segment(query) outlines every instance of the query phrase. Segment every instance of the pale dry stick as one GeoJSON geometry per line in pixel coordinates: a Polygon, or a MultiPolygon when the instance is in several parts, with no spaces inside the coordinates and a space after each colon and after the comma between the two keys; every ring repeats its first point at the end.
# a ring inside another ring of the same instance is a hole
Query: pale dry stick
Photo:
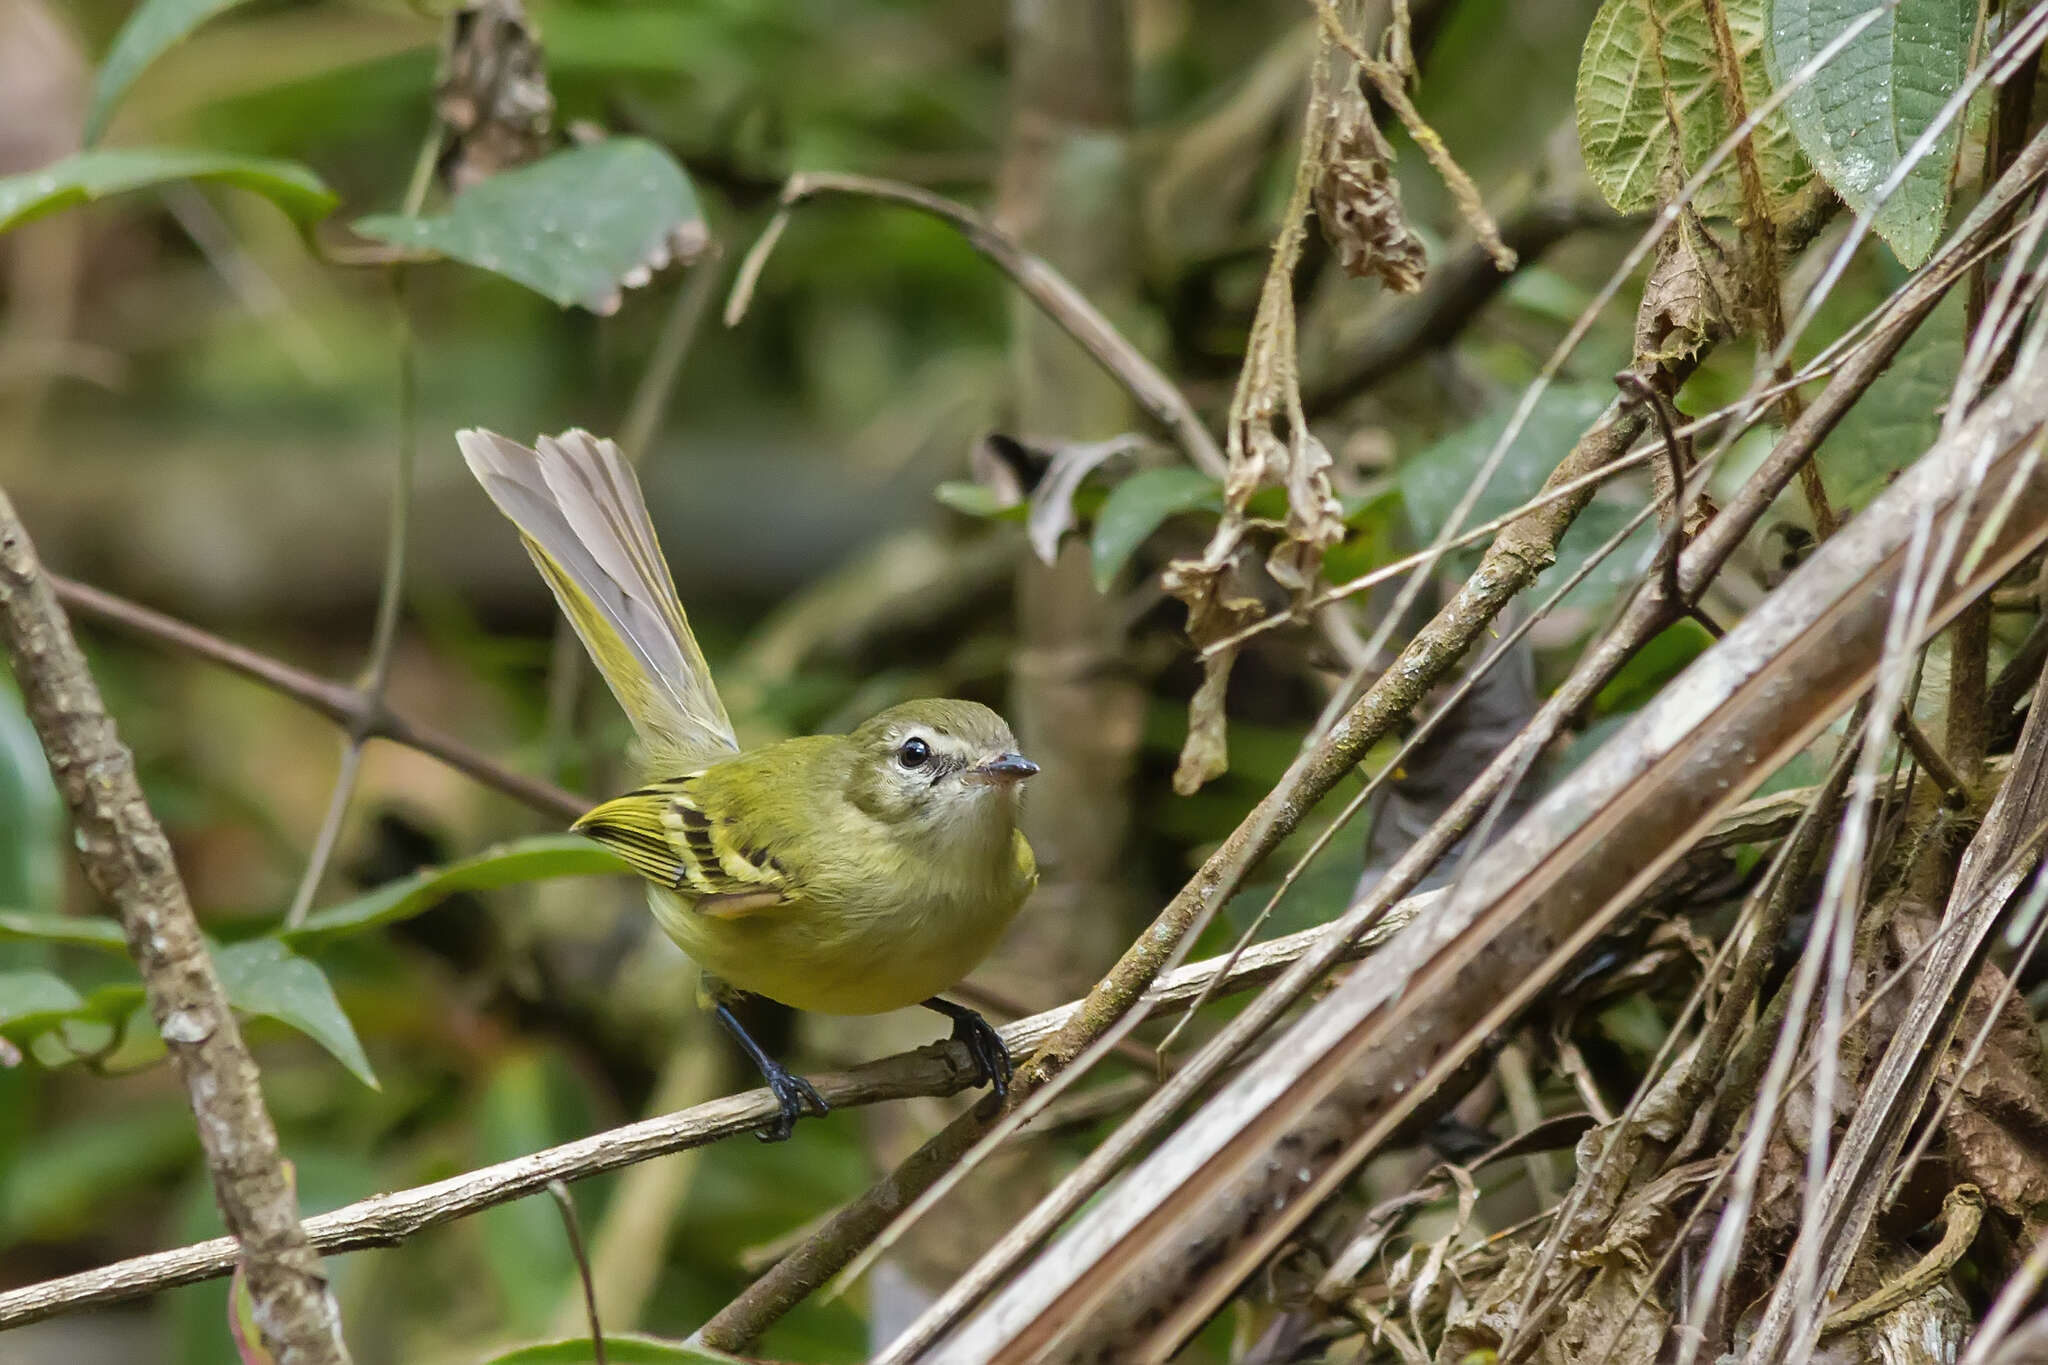
{"type": "Polygon", "coordinates": [[[230,1271],[240,1258],[259,1329],[283,1365],[347,1365],[338,1309],[302,1225],[257,1072],[211,960],[165,837],[143,796],[134,768],[10,500],[0,492],[0,630],[29,714],[72,819],[80,865],[95,890],[114,905],[175,1071],[186,1088],[219,1207],[233,1237],[222,1239],[230,1271]]]}
{"type": "MultiPolygon", "coordinates": [[[[779,1104],[765,1087],[728,1096],[408,1190],[384,1194],[305,1220],[306,1234],[320,1251],[332,1253],[396,1245],[427,1228],[545,1190],[549,1180],[578,1180],[758,1129],[776,1120],[779,1104]]],[[[231,1273],[237,1249],[231,1238],[217,1238],[0,1293],[0,1330],[91,1307],[115,1303],[231,1273]]],[[[981,1085],[979,1069],[963,1045],[948,1040],[837,1073],[810,1078],[823,1097],[837,1110],[910,1097],[946,1097],[981,1085]]],[[[1310,930],[1258,945],[1231,969],[1233,991],[1267,980],[1312,945],[1319,931],[1310,930]]],[[[1148,998],[1159,1009],[1184,1009],[1222,968],[1212,959],[1165,974],[1156,983],[1148,998]]],[[[998,1029],[1011,1051],[1024,1051],[1050,1037],[1084,1007],[1073,1001],[998,1029]]],[[[1730,823],[1731,834],[1768,838],[1770,829],[1789,827],[1796,814],[1781,800],[1746,807],[1745,824],[1730,823]]],[[[1441,893],[1430,892],[1403,903],[1388,932],[1427,909],[1441,893]]],[[[1384,940],[1377,936],[1356,946],[1366,953],[1384,940]]]]}
{"type": "MultiPolygon", "coordinates": [[[[393,265],[390,274],[399,330],[396,352],[399,371],[397,461],[384,560],[370,646],[359,689],[368,714],[381,709],[389,681],[403,599],[414,483],[418,395],[414,336],[407,305],[405,266],[393,265]]],[[[329,802],[298,886],[283,921],[294,929],[305,921],[329,865],[356,786],[368,732],[360,722],[348,728],[329,802]]],[[[422,140],[401,209],[403,216],[417,216],[424,202],[443,138],[442,119],[434,115],[422,140]]]]}
{"type": "MultiPolygon", "coordinates": [[[[399,379],[397,457],[383,568],[366,668],[359,690],[365,718],[381,708],[388,687],[403,602],[417,449],[417,373],[412,326],[407,310],[402,266],[394,269],[393,289],[398,315],[397,359],[399,379]]],[[[350,727],[344,739],[337,776],[308,861],[284,920],[287,928],[302,926],[324,879],[354,793],[365,747],[370,737],[367,725],[359,721],[350,727]]]]}
{"type": "Polygon", "coordinates": [[[866,176],[805,172],[792,176],[783,189],[777,214],[741,262],[723,317],[728,327],[744,316],[762,269],[785,229],[794,208],[821,194],[839,194],[874,199],[919,210],[954,227],[976,251],[998,267],[1047,315],[1119,381],[1137,404],[1172,433],[1194,466],[1221,480],[1228,471],[1222,452],[1177,385],[1110,324],[1100,311],[1053,267],[980,214],[956,202],[915,186],[866,176]]]}
{"type": "Polygon", "coordinates": [[[44,572],[58,599],[74,612],[217,665],[283,695],[347,729],[362,725],[368,734],[432,756],[453,769],[542,813],[572,821],[589,809],[590,802],[559,787],[512,770],[452,736],[397,715],[384,706],[374,706],[356,689],[322,678],[158,612],[83,583],[44,572]]]}

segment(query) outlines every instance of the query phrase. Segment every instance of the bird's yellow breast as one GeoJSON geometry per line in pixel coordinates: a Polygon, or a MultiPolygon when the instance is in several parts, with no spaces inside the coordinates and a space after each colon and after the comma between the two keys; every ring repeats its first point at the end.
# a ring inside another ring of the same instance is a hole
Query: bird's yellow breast
{"type": "Polygon", "coordinates": [[[990,953],[1036,884],[1035,862],[1024,836],[1015,832],[999,866],[950,867],[924,862],[914,877],[875,864],[890,851],[870,848],[859,879],[823,879],[815,890],[768,910],[727,918],[699,911],[691,897],[660,887],[650,887],[650,906],[663,929],[702,968],[734,986],[802,1010],[841,1014],[876,1014],[914,1005],[955,985],[990,953]]]}

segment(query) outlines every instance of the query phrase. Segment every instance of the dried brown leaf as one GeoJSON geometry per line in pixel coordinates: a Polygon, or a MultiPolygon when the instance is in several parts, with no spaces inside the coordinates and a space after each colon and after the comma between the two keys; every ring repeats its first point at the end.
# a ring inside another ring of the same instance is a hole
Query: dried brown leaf
{"type": "Polygon", "coordinates": [[[1476,1355],[1482,1359],[1499,1350],[1513,1334],[1520,1320],[1518,1309],[1530,1276],[1536,1270],[1537,1256],[1531,1247],[1517,1245],[1509,1250],[1507,1261],[1468,1304],[1451,1312],[1435,1358],[1437,1365],[1457,1365],[1476,1355]]]}
{"type": "Polygon", "coordinates": [[[1179,795],[1192,795],[1208,782],[1228,770],[1226,697],[1229,677],[1235,663],[1236,651],[1219,652],[1204,661],[1204,678],[1190,703],[1188,733],[1173,776],[1173,787],[1179,795]]]}
{"type": "Polygon", "coordinates": [[[1975,979],[1956,1038],[1938,1068],[1937,1095],[1956,1085],[1957,1095],[1944,1120],[1945,1133],[1952,1147],[1957,1176],[1980,1186],[1991,1206],[2022,1224],[2026,1244],[2048,1233],[2048,1064],[2044,1064],[2041,1036],[2002,972],[1988,963],[1975,979]],[[1966,1072],[1959,1073],[1968,1045],[1982,1032],[1988,1011],[2002,996],[2003,1004],[1993,1021],[1983,1050],[1966,1072]]]}
{"type": "Polygon", "coordinates": [[[1355,278],[1378,278],[1388,289],[1411,294],[1420,288],[1427,273],[1426,249],[1407,223],[1401,207],[1399,189],[1391,173],[1392,151],[1373,122],[1369,105],[1355,89],[1347,89],[1335,102],[1331,113],[1326,154],[1314,190],[1315,210],[1324,236],[1344,270],[1355,278]]]}
{"type": "Polygon", "coordinates": [[[1670,1326],[1670,1313],[1647,1282],[1647,1272],[1618,1262],[1600,1269],[1584,1293],[1572,1299],[1565,1307],[1562,1325],[1544,1335],[1537,1358],[1547,1365],[1579,1365],[1592,1361],[1606,1361],[1614,1365],[1655,1365],[1670,1326]]]}
{"type": "Polygon", "coordinates": [[[1657,257],[1645,286],[1637,321],[1636,354],[1639,361],[1661,362],[1688,359],[1732,333],[1738,292],[1729,258],[1698,220],[1689,216],[1660,241],[1657,257]]]}

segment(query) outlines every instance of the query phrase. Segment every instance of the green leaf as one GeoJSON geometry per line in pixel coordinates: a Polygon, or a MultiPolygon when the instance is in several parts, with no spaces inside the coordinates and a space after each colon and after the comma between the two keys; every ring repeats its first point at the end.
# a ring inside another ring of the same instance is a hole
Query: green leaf
{"type": "Polygon", "coordinates": [[[1096,589],[1105,593],[1140,545],[1172,515],[1205,509],[1221,512],[1222,492],[1216,480],[1198,470],[1180,466],[1138,471],[1115,486],[1097,514],[1091,539],[1096,589]]]}
{"type": "Polygon", "coordinates": [[[709,241],[694,190],[680,165],[658,144],[638,138],[616,138],[555,153],[531,165],[484,180],[457,197],[448,212],[437,217],[371,216],[354,223],[356,233],[397,246],[427,251],[501,275],[538,292],[563,307],[578,305],[603,315],[617,309],[621,288],[640,283],[671,259],[691,260],[709,241]]]}
{"type": "Polygon", "coordinates": [[[25,1037],[51,1026],[84,1007],[86,1002],[69,983],[49,972],[33,970],[0,973],[0,1032],[25,1037]]]}
{"type": "MultiPolygon", "coordinates": [[[[416,916],[453,895],[557,877],[615,875],[626,871],[625,865],[603,847],[580,835],[554,834],[503,843],[444,867],[425,870],[310,915],[300,927],[283,931],[278,937],[295,948],[315,945],[416,916]]],[[[0,928],[5,928],[5,917],[0,915],[0,928]]]]}
{"type": "Polygon", "coordinates": [[[1966,306],[1962,293],[1952,293],[1927,317],[1885,371],[1869,387],[1816,452],[1830,498],[1838,507],[1860,510],[1930,448],[1940,432],[1942,413],[1961,365],[1965,346],[1966,306]]]}
{"type": "MultiPolygon", "coordinates": [[[[614,1365],[744,1365],[743,1358],[706,1348],[637,1334],[604,1336],[607,1359],[614,1365]]],[[[588,1335],[568,1340],[522,1346],[487,1358],[478,1365],[594,1365],[595,1357],[588,1335]]]]}
{"type": "Polygon", "coordinates": [[[1635,711],[1650,702],[1667,681],[1678,675],[1713,644],[1713,638],[1696,622],[1687,618],[1659,633],[1638,650],[1597,695],[1590,711],[1596,717],[1635,711]]]}
{"type": "MultiPolygon", "coordinates": [[[[1852,209],[1863,212],[1962,83],[1978,6],[1974,0],[1898,0],[1787,98],[1782,111],[1811,163],[1852,209]]],[[[1948,209],[1950,180],[1961,130],[1961,118],[1951,121],[1874,217],[1874,227],[1908,268],[1924,263],[1941,237],[1948,209]]],[[[1871,9],[1870,0],[1774,0],[1768,57],[1772,77],[1784,82],[1871,9]]]]}
{"type": "Polygon", "coordinates": [[[272,1018],[302,1032],[326,1049],[370,1088],[379,1086],[362,1047],[327,978],[315,964],[294,954],[278,939],[264,938],[231,945],[215,951],[214,962],[230,1003],[241,1012],[272,1018]]]}
{"type": "Polygon", "coordinates": [[[117,103],[145,67],[209,19],[244,0],[144,0],[121,29],[97,73],[83,138],[88,145],[98,140],[117,103]]]}
{"type": "MultiPolygon", "coordinates": [[[[1466,526],[1481,524],[1531,500],[1554,468],[1613,399],[1611,386],[1554,386],[1541,397],[1466,520],[1466,526]]],[[[1423,544],[1433,539],[1478,475],[1481,465],[1505,428],[1512,407],[1504,406],[1402,462],[1395,472],[1414,537],[1423,544]]],[[[1580,568],[1637,510],[1628,495],[1611,490],[1595,496],[1560,541],[1556,564],[1542,575],[1545,590],[1580,568]]],[[[1596,608],[1639,579],[1655,546],[1655,522],[1640,528],[1563,600],[1563,606],[1596,608]]],[[[1475,564],[1483,543],[1452,557],[1465,565],[1475,564]]]]}
{"type": "Polygon", "coordinates": [[[0,178],[0,232],[74,205],[178,180],[207,180],[235,186],[266,196],[303,227],[327,215],[338,199],[311,170],[295,162],[186,149],[140,148],[84,151],[37,171],[0,178]]]}
{"type": "MultiPolygon", "coordinates": [[[[1577,122],[1583,157],[1594,182],[1617,211],[1635,213],[1651,208],[1703,166],[1712,150],[1738,126],[1723,91],[1712,30],[1700,0],[1606,0],[1594,18],[1581,58],[1576,91],[1577,122]]],[[[1736,53],[1746,109],[1757,109],[1772,93],[1763,54],[1770,0],[1723,0],[1736,53]]],[[[1755,130],[1757,162],[1774,213],[1812,174],[1780,110],[1755,130]]],[[[1742,200],[1737,164],[1732,156],[1710,177],[1693,202],[1704,216],[1732,216],[1742,200]]]]}
{"type": "Polygon", "coordinates": [[[0,939],[21,939],[97,949],[126,956],[126,942],[119,924],[109,918],[93,916],[77,916],[21,911],[0,911],[0,939]]]}

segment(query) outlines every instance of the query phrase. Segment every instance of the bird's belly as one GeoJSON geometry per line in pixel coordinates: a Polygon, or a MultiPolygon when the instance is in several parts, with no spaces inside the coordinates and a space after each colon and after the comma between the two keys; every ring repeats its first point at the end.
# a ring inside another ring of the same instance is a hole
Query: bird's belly
{"type": "Polygon", "coordinates": [[[899,907],[882,914],[856,914],[803,901],[732,919],[702,914],[674,894],[658,888],[650,891],[650,906],[665,931],[702,969],[736,987],[798,1009],[835,1014],[876,1014],[914,1005],[957,984],[989,953],[1022,903],[1023,894],[973,910],[946,904],[899,907]]]}

